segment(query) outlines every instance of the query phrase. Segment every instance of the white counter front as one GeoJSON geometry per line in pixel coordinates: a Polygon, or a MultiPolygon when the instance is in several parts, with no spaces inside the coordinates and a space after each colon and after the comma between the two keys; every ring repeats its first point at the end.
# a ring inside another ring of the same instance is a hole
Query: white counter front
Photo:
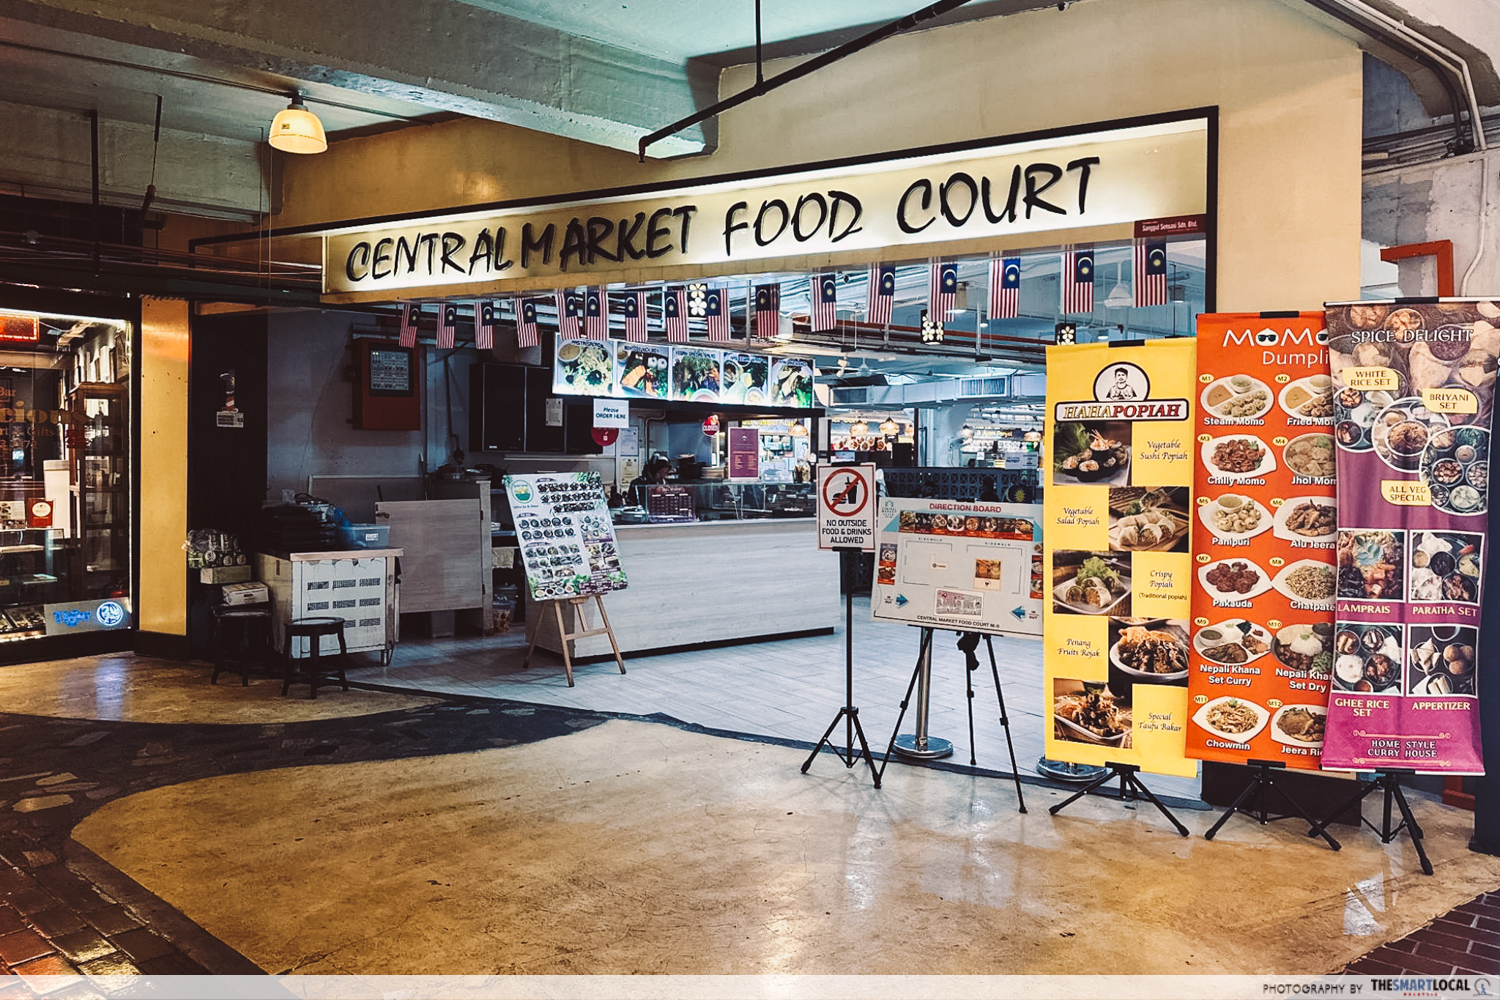
{"type": "MultiPolygon", "coordinates": [[[[616,529],[620,558],[629,581],[628,589],[607,594],[603,600],[622,652],[629,653],[673,647],[830,630],[841,621],[839,554],[817,549],[815,518],[708,521],[682,524],[618,525],[616,529]]],[[[554,615],[539,602],[529,602],[526,614],[528,638],[539,628],[538,646],[561,653],[554,615]]],[[[599,636],[575,641],[574,656],[592,659],[611,655],[607,637],[599,636]]],[[[596,625],[597,612],[591,599],[587,604],[589,624],[596,625]]]]}

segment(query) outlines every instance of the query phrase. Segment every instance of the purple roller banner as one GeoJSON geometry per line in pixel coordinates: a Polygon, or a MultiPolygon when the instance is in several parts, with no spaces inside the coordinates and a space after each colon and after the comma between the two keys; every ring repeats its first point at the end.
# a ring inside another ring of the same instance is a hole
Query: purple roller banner
{"type": "Polygon", "coordinates": [[[1487,550],[1488,480],[1497,353],[1500,349],[1500,303],[1488,299],[1342,303],[1327,307],[1327,333],[1334,387],[1338,498],[1335,659],[1322,767],[1338,769],[1407,768],[1430,772],[1483,774],[1478,703],[1481,587],[1487,550]]]}

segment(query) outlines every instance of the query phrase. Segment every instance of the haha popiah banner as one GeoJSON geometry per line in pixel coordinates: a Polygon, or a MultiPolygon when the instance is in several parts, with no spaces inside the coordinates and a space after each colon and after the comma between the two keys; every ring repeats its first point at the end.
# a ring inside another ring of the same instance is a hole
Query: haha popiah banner
{"type": "Polygon", "coordinates": [[[1173,338],[1134,346],[1076,345],[1048,347],[1046,457],[1051,476],[1044,497],[1044,670],[1048,720],[1046,755],[1050,759],[1087,764],[1132,763],[1152,772],[1192,776],[1197,764],[1184,758],[1187,697],[1191,557],[1189,551],[1193,457],[1194,340],[1173,338]]]}
{"type": "Polygon", "coordinates": [[[1454,299],[1339,304],[1328,307],[1327,320],[1334,390],[1339,491],[1335,660],[1323,767],[1356,769],[1409,768],[1432,772],[1483,773],[1478,705],[1481,585],[1487,551],[1488,479],[1497,355],[1500,350],[1500,302],[1454,299]]]}

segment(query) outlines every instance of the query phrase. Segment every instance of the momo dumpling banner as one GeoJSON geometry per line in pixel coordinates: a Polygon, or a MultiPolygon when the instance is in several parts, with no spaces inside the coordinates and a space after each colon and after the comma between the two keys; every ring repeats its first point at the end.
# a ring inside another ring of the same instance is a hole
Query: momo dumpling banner
{"type": "Polygon", "coordinates": [[[1336,519],[1333,392],[1322,312],[1207,314],[1198,317],[1198,457],[1195,482],[1193,632],[1188,753],[1194,758],[1243,764],[1253,760],[1276,760],[1291,768],[1316,769],[1325,742],[1328,693],[1333,664],[1336,519]]]}
{"type": "Polygon", "coordinates": [[[1481,591],[1487,548],[1491,431],[1500,329],[1500,302],[1476,298],[1331,304],[1326,314],[1334,391],[1338,472],[1337,609],[1332,686],[1323,767],[1363,770],[1393,768],[1452,773],[1483,773],[1478,705],[1481,591]]]}
{"type": "Polygon", "coordinates": [[[1189,549],[1194,453],[1195,341],[1170,339],[1127,345],[1071,345],[1048,347],[1043,553],[1044,661],[1048,759],[1086,764],[1131,763],[1151,772],[1192,776],[1197,764],[1184,758],[1192,565],[1189,549]]]}

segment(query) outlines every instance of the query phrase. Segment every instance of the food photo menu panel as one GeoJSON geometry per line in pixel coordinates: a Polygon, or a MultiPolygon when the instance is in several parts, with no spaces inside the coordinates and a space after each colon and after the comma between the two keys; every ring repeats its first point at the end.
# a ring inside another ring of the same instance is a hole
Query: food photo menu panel
{"type": "Polygon", "coordinates": [[[517,533],[530,596],[535,600],[554,600],[600,594],[627,588],[627,576],[621,564],[614,529],[598,472],[504,476],[503,480],[517,533]]]}
{"type": "Polygon", "coordinates": [[[1044,676],[1049,728],[1045,750],[1049,759],[1086,764],[1132,763],[1152,772],[1192,776],[1197,764],[1184,758],[1190,625],[1194,372],[1194,340],[1168,339],[1133,345],[1069,345],[1048,348],[1044,565],[1044,676]]]}
{"type": "Polygon", "coordinates": [[[1198,317],[1198,377],[1196,507],[1193,523],[1194,573],[1188,756],[1217,761],[1279,760],[1292,768],[1316,769],[1324,745],[1334,641],[1335,544],[1337,535],[1333,431],[1334,404],[1322,312],[1295,314],[1206,314],[1198,317]]]}
{"type": "Polygon", "coordinates": [[[1325,767],[1353,769],[1402,768],[1451,773],[1483,773],[1478,702],[1481,586],[1487,544],[1488,480],[1497,353],[1500,349],[1500,301],[1443,299],[1332,305],[1327,312],[1335,409],[1339,492],[1335,653],[1325,767]]]}

